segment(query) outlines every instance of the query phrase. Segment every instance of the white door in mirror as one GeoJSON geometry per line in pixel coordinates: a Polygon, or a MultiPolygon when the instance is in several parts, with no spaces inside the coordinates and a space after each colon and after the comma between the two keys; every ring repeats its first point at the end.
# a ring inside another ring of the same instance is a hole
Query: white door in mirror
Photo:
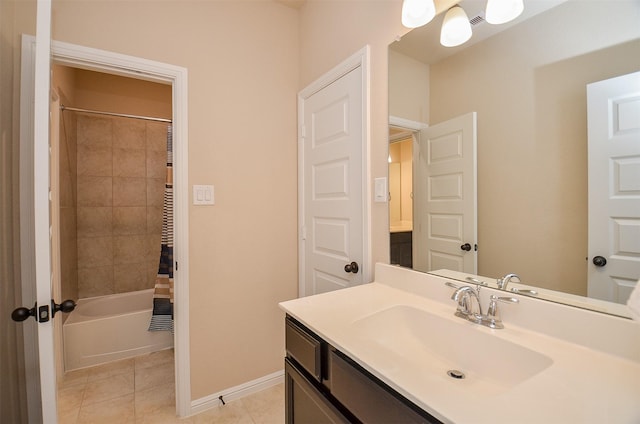
{"type": "Polygon", "coordinates": [[[589,227],[588,237],[588,296],[619,303],[626,303],[640,275],[640,71],[630,74],[587,85],[588,109],[589,227]]]}
{"type": "Polygon", "coordinates": [[[439,269],[448,269],[477,275],[477,253],[475,247],[477,240],[477,187],[476,156],[476,113],[472,112],[434,125],[420,131],[418,147],[414,153],[414,210],[421,213],[414,212],[413,239],[413,269],[426,272],[439,269]]]}

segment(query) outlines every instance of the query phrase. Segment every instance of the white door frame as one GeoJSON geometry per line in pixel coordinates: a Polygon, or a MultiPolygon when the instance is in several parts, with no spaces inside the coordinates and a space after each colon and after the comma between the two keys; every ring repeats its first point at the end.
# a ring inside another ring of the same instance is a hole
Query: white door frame
{"type": "MultiPolygon", "coordinates": [[[[174,300],[175,334],[174,338],[175,354],[176,410],[180,417],[191,415],[189,316],[189,251],[189,206],[188,173],[187,72],[186,68],[121,54],[51,40],[51,60],[63,65],[162,83],[170,83],[172,87],[172,114],[174,160],[173,175],[175,188],[174,197],[174,260],[180,267],[174,266],[174,281],[175,285],[174,300]]],[[[34,98],[34,92],[24,87],[25,79],[33,74],[33,55],[27,46],[36,44],[32,37],[25,36],[23,43],[23,60],[22,67],[23,87],[21,104],[30,105],[34,98]]],[[[33,142],[33,134],[21,127],[21,151],[33,153],[33,148],[27,145],[33,142]]],[[[33,214],[33,205],[22,205],[22,198],[28,199],[28,196],[22,196],[22,190],[29,190],[31,186],[25,184],[21,189],[21,207],[33,214]]],[[[23,260],[32,262],[33,258],[28,255],[23,260]]],[[[30,281],[24,280],[28,286],[30,281]]]]}
{"type": "Polygon", "coordinates": [[[300,130],[304,125],[304,106],[305,100],[358,67],[362,69],[362,135],[363,139],[362,150],[362,187],[363,235],[362,246],[363,258],[362,262],[363,282],[370,282],[373,274],[372,265],[372,251],[370,238],[371,232],[371,212],[370,203],[372,199],[371,191],[370,152],[370,108],[369,104],[370,92],[370,48],[368,44],[299,92],[298,98],[298,229],[299,298],[305,296],[305,241],[303,233],[306,224],[304,219],[305,215],[304,203],[305,195],[303,178],[304,174],[304,135],[300,130]]]}

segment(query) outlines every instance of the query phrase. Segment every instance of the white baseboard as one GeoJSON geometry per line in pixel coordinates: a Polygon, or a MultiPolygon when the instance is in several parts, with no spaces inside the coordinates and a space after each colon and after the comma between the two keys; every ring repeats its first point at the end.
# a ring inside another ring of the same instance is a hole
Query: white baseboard
{"type": "Polygon", "coordinates": [[[191,416],[215,407],[221,406],[220,396],[222,396],[225,403],[234,400],[242,398],[254,393],[261,391],[281,383],[284,381],[284,370],[281,370],[262,377],[222,391],[191,401],[191,416]]]}

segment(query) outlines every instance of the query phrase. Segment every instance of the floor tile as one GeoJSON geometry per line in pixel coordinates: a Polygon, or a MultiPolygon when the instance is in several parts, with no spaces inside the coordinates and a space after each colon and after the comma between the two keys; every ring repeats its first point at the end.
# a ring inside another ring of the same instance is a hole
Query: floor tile
{"type": "Polygon", "coordinates": [[[118,375],[132,373],[134,370],[134,358],[126,359],[108,363],[89,368],[89,372],[88,381],[93,381],[100,380],[118,375]]]}
{"type": "Polygon", "coordinates": [[[285,422],[284,393],[284,383],[274,386],[240,399],[243,404],[251,416],[255,424],[272,424],[285,422]]]}
{"type": "Polygon", "coordinates": [[[79,424],[111,424],[115,423],[122,424],[131,424],[135,423],[134,397],[133,393],[115,398],[109,400],[88,405],[82,405],[77,422],[79,424]]]}
{"type": "Polygon", "coordinates": [[[80,384],[84,384],[87,382],[90,370],[91,369],[80,369],[65,373],[58,381],[58,388],[64,388],[73,385],[80,384]]]}
{"type": "Polygon", "coordinates": [[[112,399],[121,396],[134,393],[134,378],[133,373],[129,374],[122,374],[101,380],[88,382],[86,388],[83,401],[83,406],[112,399]]]}
{"type": "Polygon", "coordinates": [[[283,383],[245,397],[211,409],[194,416],[180,419],[176,417],[175,400],[174,354],[173,348],[125,360],[67,373],[59,382],[58,399],[59,424],[99,424],[103,423],[138,424],[281,424],[285,421],[284,388],[283,383]]]}
{"type": "Polygon", "coordinates": [[[142,391],[151,388],[174,383],[175,380],[174,369],[173,365],[165,365],[167,366],[150,367],[138,369],[135,370],[135,391],[142,391]]]}
{"type": "Polygon", "coordinates": [[[155,414],[159,410],[168,407],[172,409],[174,416],[175,414],[175,387],[173,383],[169,383],[161,386],[149,388],[149,389],[135,392],[135,401],[136,421],[144,417],[155,414]]]}
{"type": "Polygon", "coordinates": [[[192,422],[195,424],[255,424],[249,413],[244,406],[241,400],[238,400],[229,402],[225,405],[213,408],[192,417],[192,422]]]}
{"type": "Polygon", "coordinates": [[[172,366],[174,362],[174,352],[172,348],[163,350],[142,355],[135,357],[135,369],[141,369],[150,367],[167,366],[172,366]]]}

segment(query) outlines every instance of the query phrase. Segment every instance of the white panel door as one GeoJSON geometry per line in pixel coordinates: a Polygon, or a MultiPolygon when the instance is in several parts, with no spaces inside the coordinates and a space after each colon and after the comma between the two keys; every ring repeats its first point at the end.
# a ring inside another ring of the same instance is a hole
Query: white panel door
{"type": "Polygon", "coordinates": [[[364,220],[363,199],[363,144],[362,67],[357,67],[303,100],[300,106],[303,123],[301,129],[301,139],[302,167],[299,171],[302,185],[301,244],[301,296],[317,294],[363,283],[363,243],[364,237],[363,224],[364,220]],[[344,268],[352,263],[359,265],[356,273],[355,267],[344,268]]]}
{"type": "Polygon", "coordinates": [[[640,72],[630,74],[587,85],[588,107],[588,165],[589,173],[588,296],[620,303],[625,303],[640,277],[640,72]]]}
{"type": "Polygon", "coordinates": [[[56,369],[55,365],[54,332],[50,307],[52,298],[51,240],[52,230],[50,216],[50,186],[49,83],[50,67],[49,54],[50,48],[49,24],[50,2],[37,1],[37,36],[22,35],[21,75],[20,142],[20,209],[21,279],[22,301],[12,313],[12,320],[21,321],[23,335],[27,402],[29,422],[56,422],[56,369]]]}
{"type": "Polygon", "coordinates": [[[440,269],[447,269],[473,274],[477,274],[477,215],[476,160],[476,112],[467,114],[421,130],[414,157],[414,195],[413,268],[425,272],[440,269]]]}

